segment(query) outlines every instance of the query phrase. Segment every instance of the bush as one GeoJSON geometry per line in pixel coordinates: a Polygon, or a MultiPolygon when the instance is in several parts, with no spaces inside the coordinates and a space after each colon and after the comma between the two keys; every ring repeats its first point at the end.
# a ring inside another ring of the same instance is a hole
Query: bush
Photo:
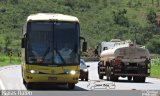
{"type": "Polygon", "coordinates": [[[147,15],[147,18],[150,23],[155,24],[156,24],[157,20],[156,22],[157,15],[156,12],[152,9],[150,9],[147,15]]]}
{"type": "Polygon", "coordinates": [[[82,52],[81,55],[81,57],[89,57],[90,55],[86,52],[82,52]]]}
{"type": "Polygon", "coordinates": [[[118,12],[114,11],[113,14],[114,21],[117,25],[118,24],[122,26],[127,26],[128,27],[129,26],[129,22],[127,17],[125,16],[127,12],[127,10],[125,9],[121,10],[116,11],[118,12]]]}
{"type": "Polygon", "coordinates": [[[160,41],[159,43],[160,39],[160,35],[156,35],[158,36],[155,36],[151,39],[149,41],[147,44],[148,45],[146,45],[150,52],[160,54],[160,41]]]}

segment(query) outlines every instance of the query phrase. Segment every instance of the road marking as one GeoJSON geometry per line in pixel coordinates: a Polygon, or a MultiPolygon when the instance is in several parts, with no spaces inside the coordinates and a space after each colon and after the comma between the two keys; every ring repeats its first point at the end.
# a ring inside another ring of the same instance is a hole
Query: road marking
{"type": "Polygon", "coordinates": [[[5,88],[2,81],[0,79],[0,84],[1,90],[5,90],[5,88]]]}

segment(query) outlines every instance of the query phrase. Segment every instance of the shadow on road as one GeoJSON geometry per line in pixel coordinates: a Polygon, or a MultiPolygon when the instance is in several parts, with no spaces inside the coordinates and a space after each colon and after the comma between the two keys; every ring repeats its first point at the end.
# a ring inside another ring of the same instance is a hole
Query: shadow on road
{"type": "Polygon", "coordinates": [[[48,86],[44,85],[38,85],[34,86],[34,84],[32,89],[27,89],[26,87],[27,90],[34,91],[89,91],[80,87],[76,86],[75,87],[73,90],[69,89],[68,89],[67,85],[46,85],[48,86]]]}

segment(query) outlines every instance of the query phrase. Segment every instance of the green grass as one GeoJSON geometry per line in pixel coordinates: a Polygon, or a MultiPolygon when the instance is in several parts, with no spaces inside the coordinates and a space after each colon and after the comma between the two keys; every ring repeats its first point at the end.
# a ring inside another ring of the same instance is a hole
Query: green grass
{"type": "Polygon", "coordinates": [[[151,66],[151,73],[150,77],[159,78],[160,78],[160,62],[157,62],[157,63],[151,66]]]}
{"type": "Polygon", "coordinates": [[[20,64],[21,62],[21,57],[15,56],[13,55],[12,57],[2,54],[0,56],[0,66],[14,65],[20,64]]]}

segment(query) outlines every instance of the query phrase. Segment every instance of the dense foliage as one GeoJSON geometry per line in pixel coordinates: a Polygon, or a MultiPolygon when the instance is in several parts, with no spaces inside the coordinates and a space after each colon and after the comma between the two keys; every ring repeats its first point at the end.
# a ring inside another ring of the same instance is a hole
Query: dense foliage
{"type": "Polygon", "coordinates": [[[99,43],[106,40],[107,41],[113,38],[118,38],[124,40],[129,39],[136,40],[138,44],[146,45],[150,50],[151,52],[160,54],[160,29],[157,25],[156,20],[157,17],[160,13],[159,4],[158,0],[153,2],[153,0],[0,0],[0,52],[6,53],[10,50],[14,50],[14,52],[18,52],[20,49],[20,42],[22,26],[26,19],[28,15],[36,13],[60,13],[72,15],[76,16],[79,18],[81,26],[81,35],[85,37],[88,41],[89,47],[93,48],[99,43]]]}

